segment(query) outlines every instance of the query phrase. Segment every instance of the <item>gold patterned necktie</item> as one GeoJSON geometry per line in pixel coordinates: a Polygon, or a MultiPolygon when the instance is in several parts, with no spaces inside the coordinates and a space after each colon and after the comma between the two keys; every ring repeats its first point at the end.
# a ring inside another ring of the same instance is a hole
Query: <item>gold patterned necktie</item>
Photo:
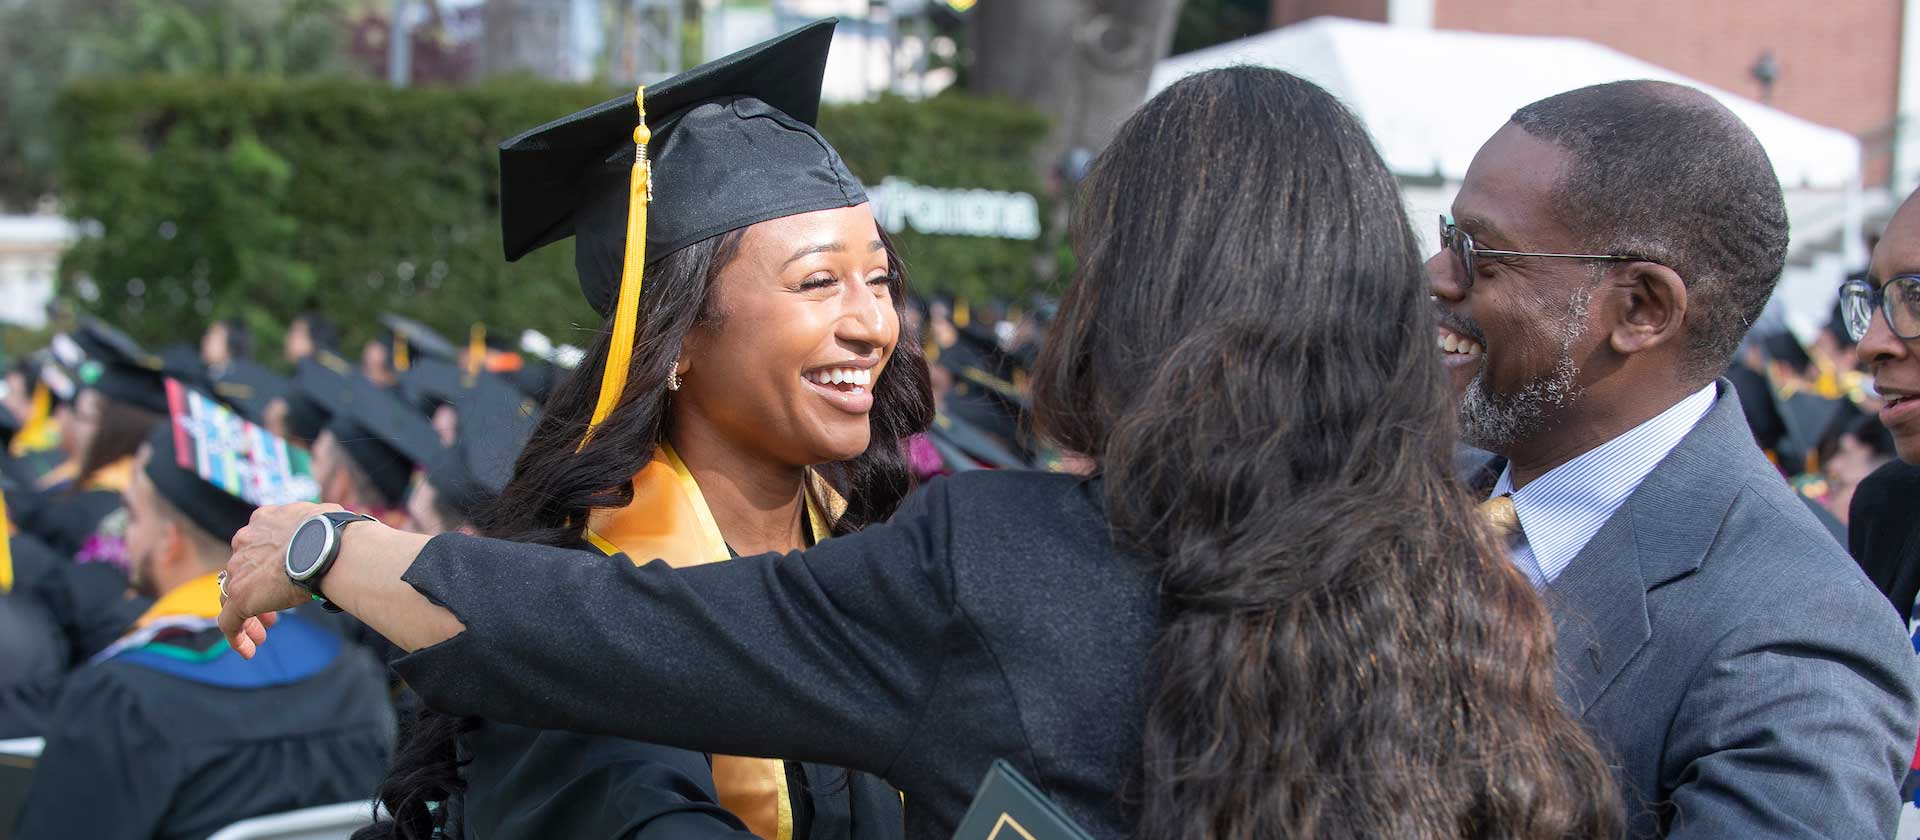
{"type": "Polygon", "coordinates": [[[1522,529],[1511,495],[1504,494],[1484,501],[1477,506],[1477,512],[1490,529],[1503,541],[1510,541],[1521,533],[1522,529]]]}

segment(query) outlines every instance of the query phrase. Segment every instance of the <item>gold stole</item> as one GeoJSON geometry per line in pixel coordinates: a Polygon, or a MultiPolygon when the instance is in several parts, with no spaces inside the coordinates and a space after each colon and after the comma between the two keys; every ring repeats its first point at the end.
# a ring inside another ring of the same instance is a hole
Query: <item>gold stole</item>
{"type": "MultiPolygon", "coordinates": [[[[585,538],[605,554],[623,553],[638,565],[659,558],[678,568],[727,561],[731,555],[699,488],[687,468],[671,447],[662,443],[651,460],[633,479],[633,501],[624,508],[596,510],[590,516],[585,538]]],[[[712,769],[720,805],[740,819],[749,831],[765,840],[793,840],[793,813],[783,760],[712,755],[712,769]]],[[[829,535],[828,520],[813,500],[818,496],[837,514],[845,505],[826,484],[810,475],[806,509],[815,540],[829,535]]]]}
{"type": "Polygon", "coordinates": [[[164,594],[144,613],[133,624],[132,629],[137,630],[143,629],[163,618],[182,617],[194,617],[206,619],[217,618],[221,610],[220,599],[220,588],[217,572],[210,572],[185,583],[164,594]]]}

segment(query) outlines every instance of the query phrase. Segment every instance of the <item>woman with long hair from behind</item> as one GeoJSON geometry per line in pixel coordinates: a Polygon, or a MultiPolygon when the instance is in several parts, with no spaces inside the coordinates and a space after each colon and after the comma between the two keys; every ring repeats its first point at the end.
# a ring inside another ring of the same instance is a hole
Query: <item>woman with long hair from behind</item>
{"type": "MultiPolygon", "coordinates": [[[[973,472],[935,481],[887,525],[824,542],[796,556],[744,558],[699,571],[584,563],[563,552],[448,535],[429,540],[374,528],[350,537],[326,584],[343,586],[342,604],[415,652],[395,665],[428,703],[492,718],[824,760],[877,773],[905,792],[910,837],[948,837],[990,762],[1004,758],[1096,836],[1170,840],[1344,838],[1556,840],[1617,837],[1620,807],[1602,756],[1554,695],[1551,621],[1539,598],[1475,520],[1472,503],[1450,477],[1454,429],[1419,252],[1394,180],[1356,118],[1318,86],[1277,70],[1237,68],[1197,74],[1162,91],[1123,125],[1084,183],[1074,222],[1078,266],[1037,366],[1033,396],[1038,432],[1094,465],[1092,476],[973,472]],[[763,610],[824,631],[808,639],[710,631],[715,610],[763,610]],[[670,722],[584,699],[613,685],[637,703],[673,702],[685,712],[670,722]],[[603,591],[606,608],[550,625],[552,605],[603,591]],[[493,580],[511,567],[546,582],[530,600],[493,580]],[[683,664],[726,653],[733,664],[691,678],[683,664]],[[581,645],[595,649],[593,668],[577,662],[581,645]]],[[[300,600],[270,562],[308,507],[269,511],[243,536],[231,565],[241,592],[222,620],[243,651],[272,639],[244,619],[300,600]]]]}

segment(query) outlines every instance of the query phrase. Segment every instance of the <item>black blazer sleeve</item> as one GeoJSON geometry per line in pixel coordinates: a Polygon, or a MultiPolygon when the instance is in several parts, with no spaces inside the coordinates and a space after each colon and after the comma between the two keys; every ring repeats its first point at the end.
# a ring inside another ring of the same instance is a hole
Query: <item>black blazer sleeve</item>
{"type": "Polygon", "coordinates": [[[813,761],[885,775],[909,739],[937,677],[948,628],[956,622],[942,486],[934,486],[918,513],[789,555],[764,555],[678,570],[657,561],[636,568],[627,558],[447,534],[430,541],[404,576],[419,592],[454,612],[468,629],[454,638],[395,661],[395,669],[431,705],[444,711],[533,727],[612,735],[701,751],[813,761]]]}

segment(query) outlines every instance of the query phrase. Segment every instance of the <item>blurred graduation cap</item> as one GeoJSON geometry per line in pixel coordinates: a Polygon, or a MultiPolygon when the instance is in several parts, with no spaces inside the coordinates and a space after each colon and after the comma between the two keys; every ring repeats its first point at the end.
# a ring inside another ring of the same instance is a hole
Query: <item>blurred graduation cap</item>
{"type": "Polygon", "coordinates": [[[525,395],[498,378],[484,376],[465,392],[457,406],[461,417],[460,432],[453,446],[441,449],[427,466],[427,477],[442,503],[470,521],[480,507],[498,496],[511,476],[516,458],[537,424],[538,408],[525,395]]]}
{"type": "Polygon", "coordinates": [[[765,220],[820,210],[856,206],[867,201],[861,185],[814,127],[835,21],[826,19],[698,67],[659,83],[530,130],[501,144],[501,211],[505,257],[511,261],[547,244],[575,236],[575,261],[581,290],[598,313],[614,320],[612,348],[591,422],[596,427],[620,400],[635,333],[643,266],[696,242],[765,220]]]}
{"type": "Polygon", "coordinates": [[[83,387],[95,390],[105,397],[163,415],[168,409],[164,384],[163,362],[158,356],[148,353],[127,335],[95,319],[87,319],[73,337],[86,352],[90,364],[82,367],[80,379],[83,387]]]}
{"type": "Polygon", "coordinates": [[[457,357],[459,351],[450,341],[420,322],[396,314],[388,313],[379,317],[380,323],[391,331],[391,335],[385,342],[390,352],[390,363],[395,371],[405,371],[425,356],[451,361],[457,357]]]}
{"type": "Polygon", "coordinates": [[[196,347],[176,343],[163,348],[157,354],[161,360],[163,368],[170,371],[189,371],[197,373],[204,372],[207,368],[196,347]]]}
{"type": "Polygon", "coordinates": [[[292,389],[292,383],[258,363],[244,359],[237,359],[229,364],[214,384],[221,396],[240,410],[241,414],[256,423],[263,422],[266,405],[277,397],[285,397],[292,389]]]}
{"type": "Polygon", "coordinates": [[[430,423],[396,394],[362,379],[350,380],[344,404],[329,420],[325,430],[331,432],[351,461],[358,466],[388,503],[396,506],[405,500],[406,491],[415,468],[424,465],[440,447],[438,438],[430,423]]]}
{"type": "Polygon", "coordinates": [[[441,404],[456,405],[472,377],[453,362],[430,358],[415,360],[408,369],[398,374],[398,385],[403,398],[424,414],[430,415],[441,404]]]}
{"type": "Polygon", "coordinates": [[[352,378],[317,359],[307,358],[297,363],[290,390],[286,394],[288,430],[295,436],[307,441],[315,440],[335,414],[344,413],[351,402],[352,378]]]}

